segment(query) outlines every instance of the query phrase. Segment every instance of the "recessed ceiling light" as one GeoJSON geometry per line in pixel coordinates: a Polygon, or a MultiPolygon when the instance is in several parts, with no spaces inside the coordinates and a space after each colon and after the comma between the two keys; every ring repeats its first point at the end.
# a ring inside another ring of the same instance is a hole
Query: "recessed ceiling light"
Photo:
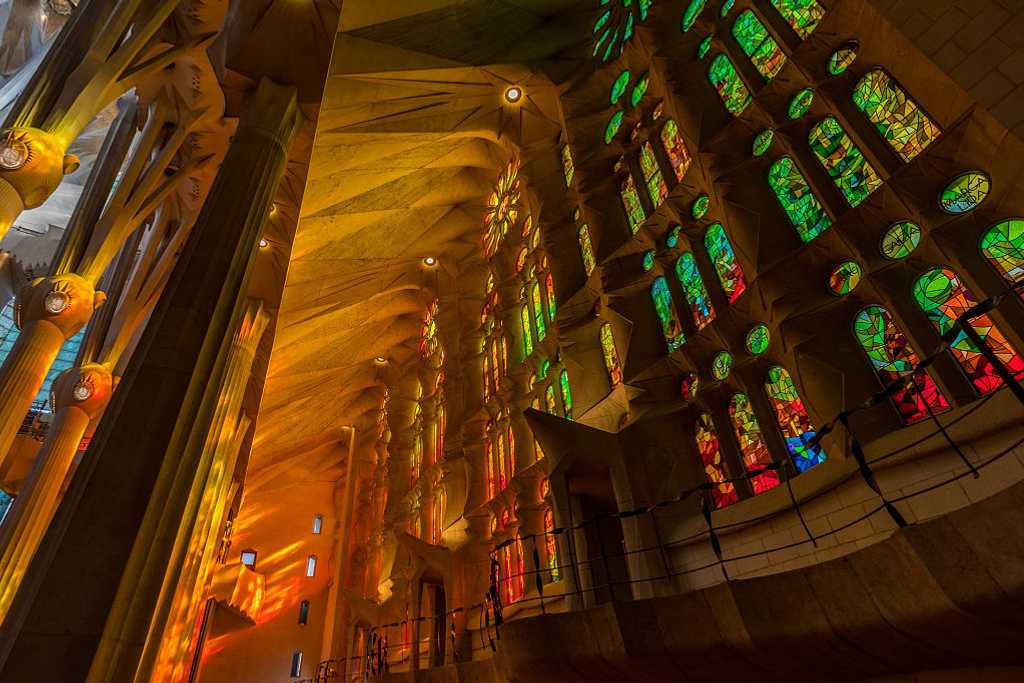
{"type": "Polygon", "coordinates": [[[514,104],[520,101],[523,95],[523,91],[521,87],[516,85],[512,85],[507,88],[504,93],[505,100],[510,104],[514,104]]]}
{"type": "Polygon", "coordinates": [[[387,360],[384,356],[378,356],[373,361],[377,364],[384,364],[388,361],[387,360]]]}
{"type": "Polygon", "coordinates": [[[428,256],[423,259],[424,265],[431,267],[437,265],[437,259],[432,256],[428,256]]]}
{"type": "Polygon", "coordinates": [[[258,242],[259,248],[264,249],[268,247],[269,245],[269,241],[265,238],[261,237],[258,242]]]}

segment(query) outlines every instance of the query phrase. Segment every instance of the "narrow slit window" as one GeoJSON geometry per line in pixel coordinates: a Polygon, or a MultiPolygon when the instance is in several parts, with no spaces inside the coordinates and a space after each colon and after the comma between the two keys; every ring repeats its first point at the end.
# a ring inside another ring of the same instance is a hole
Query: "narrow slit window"
{"type": "Polygon", "coordinates": [[[306,569],[306,577],[314,577],[316,572],[317,556],[315,555],[309,555],[307,560],[306,569]]]}
{"type": "Polygon", "coordinates": [[[308,600],[301,600],[299,607],[298,624],[303,625],[308,624],[308,620],[310,604],[308,600]]]}
{"type": "Polygon", "coordinates": [[[321,514],[316,514],[313,519],[312,532],[315,535],[319,535],[322,533],[323,517],[321,514]]]}

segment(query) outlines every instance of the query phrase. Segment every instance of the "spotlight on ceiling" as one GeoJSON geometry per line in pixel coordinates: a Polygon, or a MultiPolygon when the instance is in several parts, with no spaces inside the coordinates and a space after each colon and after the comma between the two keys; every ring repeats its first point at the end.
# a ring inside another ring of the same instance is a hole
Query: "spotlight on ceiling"
{"type": "Polygon", "coordinates": [[[433,256],[426,256],[422,261],[425,266],[430,267],[437,265],[437,258],[433,256]]]}
{"type": "Polygon", "coordinates": [[[507,103],[512,104],[518,103],[523,98],[523,89],[517,85],[510,85],[504,92],[504,97],[507,103]]]}
{"type": "Polygon", "coordinates": [[[387,363],[387,358],[383,356],[378,356],[374,358],[374,363],[378,365],[383,365],[387,363]]]}
{"type": "Polygon", "coordinates": [[[260,249],[264,249],[268,247],[269,245],[269,241],[265,238],[261,237],[259,240],[258,245],[260,249]]]}

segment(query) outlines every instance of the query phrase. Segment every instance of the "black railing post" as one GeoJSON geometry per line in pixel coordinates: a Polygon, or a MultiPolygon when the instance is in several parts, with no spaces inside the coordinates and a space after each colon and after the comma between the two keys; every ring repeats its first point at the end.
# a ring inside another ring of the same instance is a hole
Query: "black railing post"
{"type": "Polygon", "coordinates": [[[730,578],[723,557],[722,551],[719,539],[715,531],[712,519],[712,507],[709,501],[712,495],[710,485],[706,485],[702,500],[702,513],[708,527],[709,542],[716,557],[725,580],[729,582],[730,578]]]}
{"type": "Polygon", "coordinates": [[[537,541],[537,534],[531,536],[533,547],[532,553],[535,573],[535,584],[538,592],[541,610],[542,614],[546,614],[546,610],[544,600],[544,595],[542,573],[540,566],[540,559],[537,541]]]}
{"type": "Polygon", "coordinates": [[[865,482],[879,497],[890,516],[899,528],[903,528],[907,526],[905,518],[885,496],[881,490],[867,461],[860,443],[851,429],[849,424],[848,413],[844,411],[839,415],[839,419],[844,426],[850,438],[852,452],[857,462],[861,475],[865,482]]]}

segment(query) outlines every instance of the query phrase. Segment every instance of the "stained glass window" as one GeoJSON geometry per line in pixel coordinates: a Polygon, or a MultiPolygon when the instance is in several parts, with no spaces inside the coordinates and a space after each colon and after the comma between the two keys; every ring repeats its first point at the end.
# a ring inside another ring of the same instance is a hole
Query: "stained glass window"
{"type": "Polygon", "coordinates": [[[546,330],[540,284],[535,282],[532,286],[531,291],[531,300],[534,320],[536,328],[537,336],[538,341],[543,341],[546,335],[546,330]]]}
{"type": "Polygon", "coordinates": [[[749,331],[746,337],[745,345],[749,353],[753,355],[760,355],[766,351],[770,342],[770,333],[768,327],[763,324],[755,324],[749,331]]]}
{"type": "Polygon", "coordinates": [[[710,415],[703,413],[698,416],[695,432],[697,448],[708,482],[719,485],[711,490],[715,508],[723,508],[736,502],[738,498],[734,485],[725,481],[729,478],[721,455],[718,437],[710,415]]]}
{"type": "Polygon", "coordinates": [[[649,86],[649,75],[644,72],[637,80],[632,90],[630,97],[630,103],[632,107],[636,107],[642,100],[649,86]]]}
{"type": "Polygon", "coordinates": [[[810,88],[804,88],[797,93],[792,99],[789,105],[787,112],[790,119],[795,120],[801,118],[809,110],[814,98],[814,91],[810,88]]]}
{"type": "Polygon", "coordinates": [[[807,242],[811,241],[831,225],[831,220],[793,160],[788,156],[783,156],[772,165],[769,171],[769,183],[792,225],[795,227],[802,241],[807,242]]]}
{"type": "Polygon", "coordinates": [[[991,182],[987,174],[979,171],[970,171],[959,175],[952,180],[940,194],[940,206],[945,212],[953,214],[960,214],[968,212],[974,209],[984,201],[991,189],[991,182]]]}
{"type": "Polygon", "coordinates": [[[676,273],[688,304],[697,330],[701,330],[714,320],[715,312],[698,269],[696,261],[692,253],[686,252],[680,256],[675,265],[676,273]]]}
{"type": "Polygon", "coordinates": [[[801,38],[807,38],[815,29],[825,14],[825,9],[815,0],[772,0],[772,4],[780,14],[801,38]]]}
{"type": "Polygon", "coordinates": [[[609,120],[604,133],[604,140],[605,144],[610,144],[620,129],[624,115],[624,111],[616,111],[609,120]]]}
{"type": "Polygon", "coordinates": [[[502,586],[504,595],[504,604],[511,604],[522,598],[525,590],[525,573],[522,544],[518,537],[515,542],[501,549],[503,570],[502,586]]]}
{"type": "Polygon", "coordinates": [[[518,216],[521,194],[519,178],[520,163],[518,158],[513,158],[497,179],[493,190],[488,199],[484,222],[485,226],[484,241],[484,252],[487,257],[493,256],[508,232],[510,226],[516,222],[518,216]]]}
{"type": "Polygon", "coordinates": [[[681,21],[680,28],[683,33],[687,32],[691,29],[700,13],[702,12],[706,4],[706,0],[692,0],[684,11],[681,21]]]}
{"type": "Polygon", "coordinates": [[[438,333],[437,318],[439,307],[439,302],[435,299],[428,306],[424,314],[423,323],[421,329],[421,338],[419,348],[420,354],[424,357],[429,357],[436,353],[440,348],[440,342],[438,338],[438,333]]]}
{"type": "Polygon", "coordinates": [[[833,294],[837,296],[844,296],[852,291],[858,286],[862,276],[862,268],[854,261],[849,260],[841,263],[835,267],[829,278],[829,287],[833,294]]]}
{"type": "Polygon", "coordinates": [[[635,3],[631,0],[622,0],[618,2],[611,0],[601,0],[602,8],[592,28],[594,40],[592,56],[606,62],[621,55],[627,42],[633,37],[636,23],[646,21],[653,0],[639,0],[635,3]]]}
{"type": "MultiPolygon", "coordinates": [[[[750,472],[773,462],[758,422],[748,397],[743,393],[733,395],[729,408],[730,415],[743,457],[745,469],[750,472]]],[[[755,495],[764,492],[779,484],[779,477],[776,471],[766,471],[752,478],[751,482],[755,495]]]]}
{"type": "Polygon", "coordinates": [[[798,472],[804,472],[825,460],[826,454],[820,445],[808,446],[808,442],[816,436],[815,429],[790,375],[784,368],[776,366],[769,369],[765,383],[766,391],[775,414],[777,422],[785,440],[788,452],[798,472]]]}
{"type": "Polygon", "coordinates": [[[587,224],[583,224],[579,229],[578,234],[581,255],[584,265],[586,273],[588,277],[592,274],[596,266],[596,262],[593,250],[589,228],[587,224]]]}
{"type": "Polygon", "coordinates": [[[555,582],[560,580],[560,570],[557,549],[556,537],[552,532],[555,528],[555,524],[553,512],[550,508],[546,508],[544,517],[545,529],[545,547],[546,551],[550,582],[555,582]]]}
{"type": "Polygon", "coordinates": [[[656,208],[662,204],[668,192],[667,187],[650,143],[646,141],[640,145],[640,164],[645,183],[652,205],[656,208]]]}
{"type": "MultiPolygon", "coordinates": [[[[1024,219],[1015,218],[1002,221],[991,227],[981,238],[980,245],[982,253],[996,269],[1002,277],[1010,283],[1014,283],[1024,280],[1024,219]]],[[[1023,296],[1024,290],[1018,290],[1023,296]]]]}
{"type": "Polygon", "coordinates": [[[712,45],[713,35],[714,34],[710,34],[702,40],[698,46],[697,53],[697,57],[702,60],[708,53],[712,45]]]}
{"type": "Polygon", "coordinates": [[[862,110],[880,133],[907,163],[919,154],[939,136],[940,130],[908,96],[889,74],[879,67],[870,71],[858,82],[853,94],[853,100],[856,106],[862,110]]]}
{"type": "Polygon", "coordinates": [[[681,232],[681,226],[679,225],[672,226],[666,239],[666,244],[667,248],[671,249],[677,246],[681,232]]]}
{"type": "Polygon", "coordinates": [[[882,181],[874,169],[855,145],[834,117],[828,116],[812,128],[808,140],[810,147],[844,196],[851,207],[856,207],[876,189],[882,185],[882,181]]]}
{"type": "Polygon", "coordinates": [[[533,350],[533,344],[529,306],[523,305],[520,312],[521,323],[523,338],[523,344],[524,358],[532,354],[533,350]]]}
{"type": "Polygon", "coordinates": [[[754,139],[752,147],[752,152],[755,157],[762,156],[770,147],[774,137],[774,131],[771,129],[765,129],[759,133],[754,139]]]}
{"type": "Polygon", "coordinates": [[[679,128],[673,119],[667,119],[660,133],[660,139],[678,182],[682,181],[692,160],[683,141],[679,128]]]}
{"type": "Polygon", "coordinates": [[[656,312],[661,324],[663,334],[667,344],[669,353],[675,351],[685,343],[685,339],[682,328],[674,307],[670,290],[665,277],[657,277],[652,285],[651,292],[656,312]]]}
{"type": "Polygon", "coordinates": [[[724,17],[727,16],[734,6],[735,0],[726,0],[723,4],[720,11],[720,17],[724,17]]]}
{"type": "MultiPolygon", "coordinates": [[[[956,273],[947,268],[935,268],[923,274],[915,284],[913,292],[916,301],[942,335],[953,327],[957,318],[977,303],[973,295],[962,283],[956,273]]],[[[961,330],[949,347],[980,394],[986,394],[999,388],[1003,383],[992,365],[961,330]]],[[[1010,372],[1019,377],[1024,377],[1024,360],[1009,343],[1001,331],[986,314],[974,318],[970,324],[1010,372]]]]}
{"type": "Polygon", "coordinates": [[[916,249],[921,239],[921,229],[917,224],[907,221],[902,221],[891,226],[883,235],[880,245],[880,251],[887,258],[891,260],[898,260],[906,257],[916,249]]]}
{"type": "Polygon", "coordinates": [[[648,271],[652,269],[654,265],[655,261],[655,255],[653,250],[648,250],[644,252],[642,264],[644,271],[648,271]]]}
{"type": "Polygon", "coordinates": [[[546,310],[549,321],[553,321],[557,311],[557,301],[555,291],[555,287],[553,278],[553,274],[549,271],[545,277],[546,310]]]}
{"type": "Polygon", "coordinates": [[[949,403],[926,370],[913,371],[919,362],[919,357],[889,312],[879,305],[871,305],[860,311],[855,319],[854,330],[858,341],[866,353],[871,364],[884,387],[897,379],[914,373],[913,386],[905,384],[890,396],[903,422],[909,424],[928,418],[927,406],[937,413],[949,409],[949,403]]]}
{"type": "Polygon", "coordinates": [[[545,390],[545,399],[546,409],[548,413],[554,415],[557,411],[557,403],[554,385],[548,385],[545,390]]]}
{"type": "Polygon", "coordinates": [[[573,402],[567,369],[563,368],[559,376],[559,384],[563,407],[563,414],[566,419],[573,420],[573,402]]]}
{"type": "Polygon", "coordinates": [[[635,181],[624,160],[620,158],[616,165],[616,172],[620,174],[620,198],[628,219],[629,225],[632,233],[636,234],[646,217],[646,213],[640,200],[635,181]]]}
{"type": "Polygon", "coordinates": [[[712,360],[711,375],[717,380],[721,381],[727,379],[731,371],[732,363],[732,356],[727,352],[723,351],[716,354],[712,360]]]}
{"type": "Polygon", "coordinates": [[[611,384],[613,388],[623,382],[623,372],[615,344],[613,331],[610,323],[603,323],[600,328],[600,340],[605,364],[611,384]]]}
{"type": "Polygon", "coordinates": [[[702,194],[694,200],[691,206],[691,214],[694,219],[698,219],[703,218],[705,214],[706,214],[710,204],[710,199],[706,194],[702,194]]]}
{"type": "Polygon", "coordinates": [[[846,71],[853,63],[856,59],[859,47],[858,41],[851,41],[846,43],[836,50],[830,57],[828,63],[828,71],[830,75],[838,75],[846,71]]]}
{"type": "Polygon", "coordinates": [[[728,56],[719,53],[712,61],[709,67],[708,76],[710,82],[717,90],[724,105],[729,112],[735,115],[741,114],[749,104],[752,98],[746,86],[741,80],[728,56]]]}
{"type": "Polygon", "coordinates": [[[710,226],[705,236],[704,243],[709,257],[713,264],[722,287],[730,303],[734,303],[745,290],[746,286],[743,272],[738,262],[726,232],[721,224],[717,223],[710,226]]]}
{"type": "Polygon", "coordinates": [[[563,167],[563,171],[566,187],[571,187],[575,171],[574,163],[569,145],[566,144],[561,147],[561,155],[563,167]]]}
{"type": "Polygon", "coordinates": [[[628,70],[623,70],[613,84],[610,93],[610,100],[611,104],[616,104],[622,97],[625,93],[628,87],[630,81],[631,75],[628,70]]]}
{"type": "Polygon", "coordinates": [[[699,389],[700,385],[699,375],[694,372],[688,372],[682,378],[680,386],[680,395],[684,400],[689,401],[694,399],[699,389]]]}
{"type": "Polygon", "coordinates": [[[750,59],[752,63],[765,79],[770,80],[779,72],[786,62],[786,57],[775,40],[771,36],[760,20],[752,10],[747,9],[740,13],[733,25],[732,32],[743,51],[750,59]]]}

